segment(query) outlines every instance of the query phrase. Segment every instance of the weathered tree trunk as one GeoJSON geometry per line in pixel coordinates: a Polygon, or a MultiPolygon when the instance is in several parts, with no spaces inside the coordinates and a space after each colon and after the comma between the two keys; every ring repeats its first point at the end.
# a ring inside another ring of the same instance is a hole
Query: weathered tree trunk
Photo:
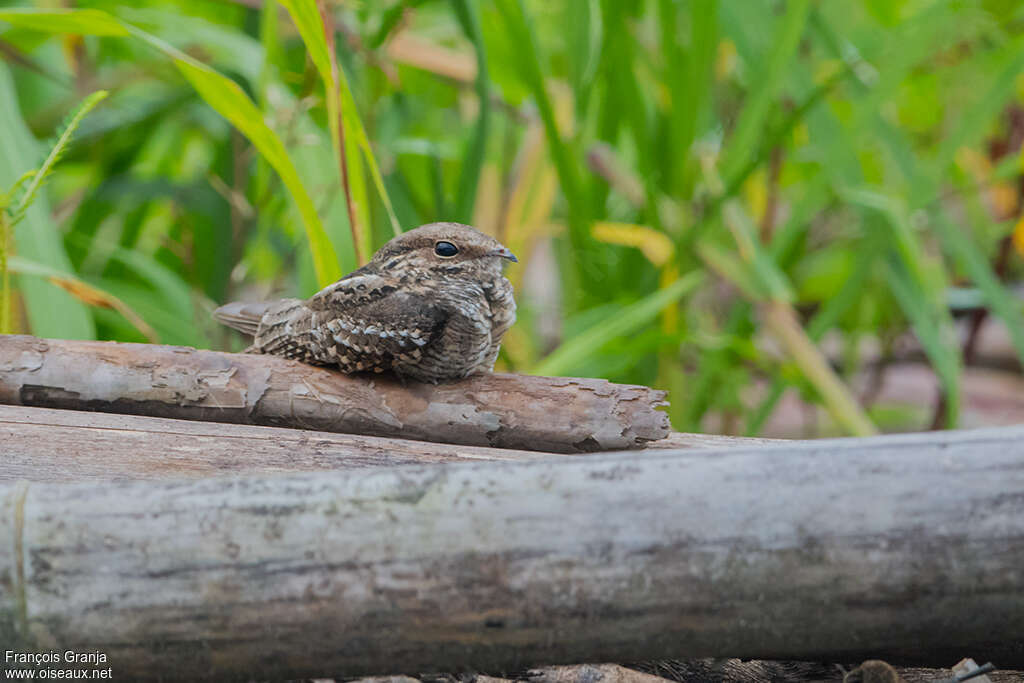
{"type": "Polygon", "coordinates": [[[574,456],[528,451],[442,444],[396,439],[268,427],[0,405],[0,481],[66,482],[198,477],[222,474],[261,474],[345,469],[373,466],[393,466],[483,460],[523,461],[574,456]]]}
{"type": "Polygon", "coordinates": [[[636,448],[668,435],[668,416],[655,408],[664,405],[664,392],[638,386],[612,384],[604,380],[489,374],[438,386],[401,382],[386,376],[352,376],[272,356],[223,353],[167,346],[39,339],[25,336],[0,336],[0,403],[311,429],[467,445],[567,453],[636,448]]]}
{"type": "MultiPolygon", "coordinates": [[[[525,461],[575,456],[533,451],[466,446],[326,432],[29,407],[0,405],[0,481],[66,482],[92,480],[111,481],[117,480],[309,471],[375,466],[390,466],[485,460],[525,461]]],[[[767,440],[675,433],[657,443],[657,447],[710,448],[771,442],[767,440]]]]}
{"type": "Polygon", "coordinates": [[[1024,616],[1024,427],[994,430],[813,442],[711,451],[670,451],[512,462],[417,466],[193,481],[61,485],[17,483],[0,487],[0,639],[12,649],[99,650],[107,654],[116,679],[263,679],[448,670],[457,665],[495,672],[551,663],[726,657],[855,661],[872,657],[940,666],[967,654],[1009,667],[1024,663],[1019,637],[1024,616]]]}

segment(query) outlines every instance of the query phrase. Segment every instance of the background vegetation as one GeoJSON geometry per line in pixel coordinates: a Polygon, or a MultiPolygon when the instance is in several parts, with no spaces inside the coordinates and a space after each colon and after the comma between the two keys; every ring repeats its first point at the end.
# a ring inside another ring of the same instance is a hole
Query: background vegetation
{"type": "Polygon", "coordinates": [[[203,0],[40,3],[31,7],[0,2],[0,191],[23,182],[0,206],[13,238],[4,252],[15,275],[11,329],[45,336],[146,341],[220,348],[241,344],[208,317],[216,303],[242,298],[309,294],[357,265],[398,230],[441,219],[469,222],[500,237],[522,260],[509,271],[520,298],[520,321],[506,341],[500,364],[516,372],[597,376],[667,388],[676,429],[760,433],[788,391],[827,416],[821,428],[845,433],[958,424],[965,361],[975,341],[958,338],[954,317],[965,313],[971,327],[990,318],[1007,331],[1011,348],[1024,357],[1024,315],[1011,284],[1020,272],[1021,147],[1024,131],[1024,6],[1013,0],[938,1],[678,0],[417,0],[374,2],[203,0]],[[916,350],[938,378],[938,394],[919,397],[928,415],[897,414],[875,401],[886,363],[907,347],[916,350]],[[74,124],[74,140],[15,226],[29,186],[68,116],[97,90],[110,96],[74,124]]]}

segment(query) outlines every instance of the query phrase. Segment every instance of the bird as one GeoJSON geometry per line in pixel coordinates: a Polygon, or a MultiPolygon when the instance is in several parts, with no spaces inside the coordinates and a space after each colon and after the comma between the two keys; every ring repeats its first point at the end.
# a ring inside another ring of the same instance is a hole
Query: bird
{"type": "Polygon", "coordinates": [[[516,307],[512,285],[503,275],[503,264],[519,261],[514,254],[497,240],[470,226],[451,221],[426,224],[398,235],[381,247],[368,263],[304,300],[295,298],[256,303],[233,302],[216,309],[213,314],[219,322],[255,338],[247,352],[282,356],[316,365],[333,366],[345,374],[394,372],[399,378],[437,384],[492,370],[504,335],[515,321],[516,307]]]}

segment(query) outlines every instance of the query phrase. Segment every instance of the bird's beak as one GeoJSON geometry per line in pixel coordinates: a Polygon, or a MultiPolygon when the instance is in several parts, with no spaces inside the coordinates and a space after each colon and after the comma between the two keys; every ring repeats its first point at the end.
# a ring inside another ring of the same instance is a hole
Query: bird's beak
{"type": "Polygon", "coordinates": [[[517,257],[506,247],[502,247],[502,248],[491,251],[488,255],[493,256],[504,258],[516,264],[518,261],[517,257]]]}

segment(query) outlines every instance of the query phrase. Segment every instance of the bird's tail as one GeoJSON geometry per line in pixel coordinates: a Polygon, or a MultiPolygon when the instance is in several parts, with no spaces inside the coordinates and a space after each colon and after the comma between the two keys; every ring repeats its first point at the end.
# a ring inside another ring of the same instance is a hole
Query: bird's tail
{"type": "Polygon", "coordinates": [[[251,336],[256,336],[261,320],[268,311],[280,302],[272,302],[250,303],[238,302],[230,303],[220,307],[213,311],[213,317],[223,324],[251,336]]]}
{"type": "Polygon", "coordinates": [[[315,337],[313,327],[313,313],[306,305],[305,301],[297,299],[286,299],[269,302],[257,303],[234,303],[223,306],[214,311],[214,317],[221,322],[244,333],[254,336],[254,343],[245,352],[271,354],[315,364],[331,363],[331,358],[325,358],[315,337]]]}

